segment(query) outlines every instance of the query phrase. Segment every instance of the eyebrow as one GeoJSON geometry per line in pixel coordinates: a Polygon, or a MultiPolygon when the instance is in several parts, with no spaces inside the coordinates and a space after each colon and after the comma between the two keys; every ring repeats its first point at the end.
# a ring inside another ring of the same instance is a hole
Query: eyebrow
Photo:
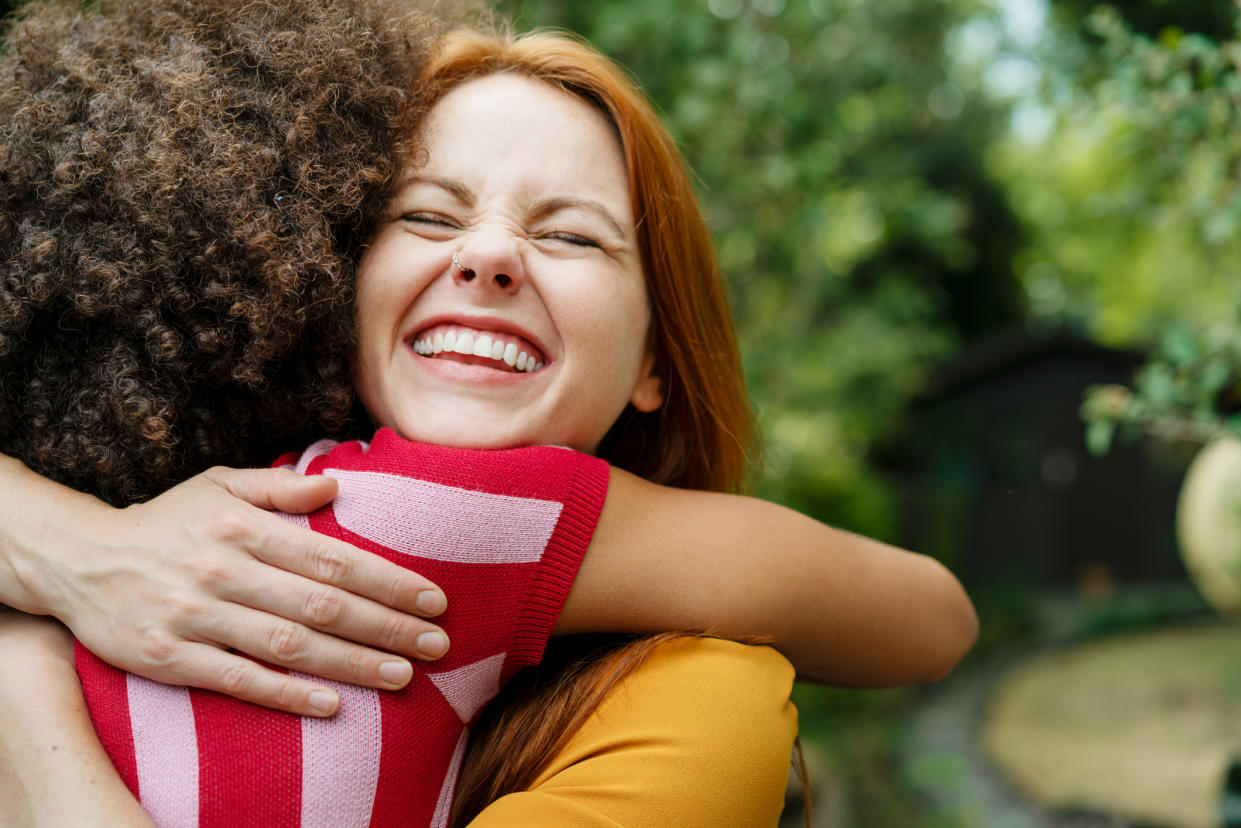
{"type": "MultiPolygon", "coordinates": [[[[530,211],[533,218],[538,219],[546,218],[562,210],[575,209],[583,209],[596,214],[606,221],[621,240],[630,238],[620,221],[601,202],[591,199],[571,197],[558,197],[539,202],[533,205],[530,211]]],[[[409,178],[406,186],[422,184],[436,187],[444,190],[459,202],[468,207],[472,207],[476,202],[475,194],[461,181],[454,179],[415,175],[409,178]]]]}
{"type": "Polygon", "coordinates": [[[618,237],[623,240],[629,237],[620,223],[602,203],[589,199],[562,197],[547,200],[536,204],[531,212],[534,218],[545,218],[561,210],[574,209],[583,209],[596,214],[605,220],[615,232],[618,237]]]}
{"type": "Polygon", "coordinates": [[[446,191],[465,206],[473,206],[475,202],[475,197],[472,191],[461,182],[455,179],[421,176],[414,175],[409,177],[405,186],[424,184],[435,186],[446,191]]]}

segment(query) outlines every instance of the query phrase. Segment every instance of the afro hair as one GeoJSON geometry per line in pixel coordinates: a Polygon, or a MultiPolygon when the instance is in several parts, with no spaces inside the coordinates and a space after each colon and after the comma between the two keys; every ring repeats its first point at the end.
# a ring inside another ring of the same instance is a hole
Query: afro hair
{"type": "Polygon", "coordinates": [[[417,76],[442,27],[435,17],[385,0],[106,0],[91,7],[53,2],[27,5],[12,17],[0,49],[0,448],[37,471],[118,505],[143,500],[213,464],[261,465],[284,449],[360,427],[348,369],[353,344],[352,295],[356,258],[408,152],[417,108],[417,76]]]}

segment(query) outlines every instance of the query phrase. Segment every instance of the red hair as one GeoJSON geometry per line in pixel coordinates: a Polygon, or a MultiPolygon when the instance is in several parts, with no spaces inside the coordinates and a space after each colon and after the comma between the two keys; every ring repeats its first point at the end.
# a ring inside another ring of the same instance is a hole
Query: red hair
{"type": "Polygon", "coordinates": [[[685,488],[732,491],[746,488],[755,433],[732,320],[712,242],[683,159],[650,103],[622,69],[587,43],[565,33],[536,32],[517,37],[478,30],[459,30],[449,33],[422,75],[429,105],[463,82],[495,73],[516,73],[549,83],[598,107],[615,126],[627,167],[639,249],[652,309],[651,340],[664,399],[660,409],[648,415],[627,409],[600,446],[598,454],[612,464],[658,483],[685,488]]]}

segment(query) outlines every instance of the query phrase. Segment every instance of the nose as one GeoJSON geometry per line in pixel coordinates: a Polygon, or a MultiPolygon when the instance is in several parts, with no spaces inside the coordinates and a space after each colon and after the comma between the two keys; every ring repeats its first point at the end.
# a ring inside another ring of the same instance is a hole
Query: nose
{"type": "Polygon", "coordinates": [[[518,239],[510,233],[498,230],[473,233],[453,255],[453,278],[458,285],[473,284],[478,287],[499,290],[505,292],[516,292],[525,281],[524,267],[518,239]]]}

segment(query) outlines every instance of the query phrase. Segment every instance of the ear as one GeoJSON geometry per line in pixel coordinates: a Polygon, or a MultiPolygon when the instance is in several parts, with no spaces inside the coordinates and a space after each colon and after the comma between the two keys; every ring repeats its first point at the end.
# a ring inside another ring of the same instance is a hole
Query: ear
{"type": "Polygon", "coordinates": [[[655,356],[651,349],[648,349],[642,361],[638,378],[629,401],[638,411],[645,413],[653,412],[660,407],[663,401],[661,380],[655,370],[655,356]]]}

